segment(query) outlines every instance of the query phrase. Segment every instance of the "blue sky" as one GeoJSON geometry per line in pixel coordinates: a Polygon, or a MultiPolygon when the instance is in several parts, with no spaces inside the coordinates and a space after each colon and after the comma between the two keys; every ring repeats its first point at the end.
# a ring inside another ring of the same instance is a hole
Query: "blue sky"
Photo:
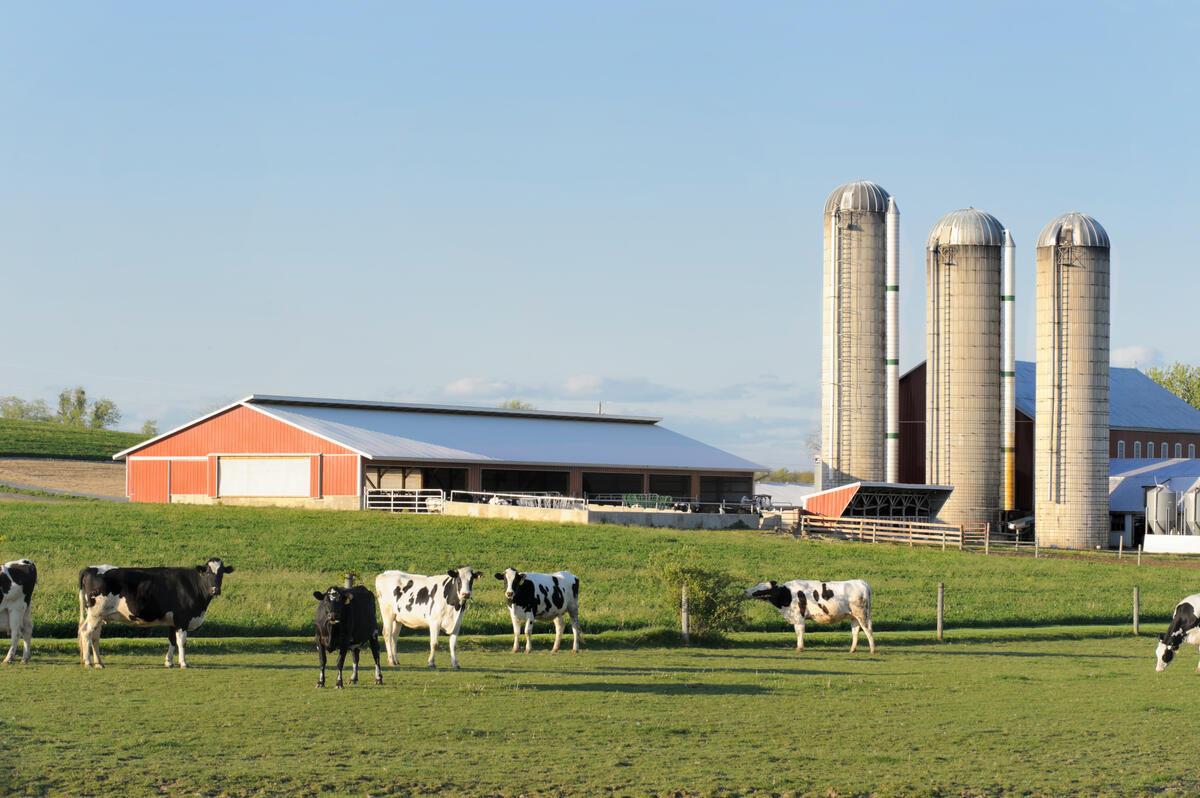
{"type": "Polygon", "coordinates": [[[924,238],[941,214],[970,204],[990,211],[1013,230],[1019,249],[1019,357],[1033,356],[1033,239],[1043,223],[1070,209],[1097,216],[1113,237],[1113,361],[1125,365],[1198,359],[1193,297],[1200,239],[1196,144],[1200,131],[1196,84],[1200,13],[1188,4],[611,3],[23,4],[7,8],[0,34],[0,253],[3,293],[0,393],[50,398],[75,382],[119,402],[129,429],[152,417],[166,427],[250,392],[486,404],[517,397],[544,407],[663,415],[668,426],[771,466],[807,464],[803,441],[819,415],[821,207],[831,188],[849,179],[872,178],[896,195],[902,214],[902,368],[923,359],[924,238]]]}

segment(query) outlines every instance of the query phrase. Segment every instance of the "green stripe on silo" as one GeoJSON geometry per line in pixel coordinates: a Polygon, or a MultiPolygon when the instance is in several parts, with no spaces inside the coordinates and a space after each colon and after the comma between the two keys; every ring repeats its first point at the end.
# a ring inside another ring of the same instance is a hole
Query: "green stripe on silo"
{"type": "Polygon", "coordinates": [[[894,292],[899,292],[899,285],[885,285],[885,291],[894,292]]]}
{"type": "Polygon", "coordinates": [[[1015,295],[1001,295],[1001,301],[1015,301],[1015,295]]]}
{"type": "Polygon", "coordinates": [[[885,365],[899,365],[898,359],[885,359],[885,365]]]}
{"type": "Polygon", "coordinates": [[[894,439],[898,440],[900,436],[899,437],[899,433],[886,433],[886,438],[889,439],[894,439]]]}

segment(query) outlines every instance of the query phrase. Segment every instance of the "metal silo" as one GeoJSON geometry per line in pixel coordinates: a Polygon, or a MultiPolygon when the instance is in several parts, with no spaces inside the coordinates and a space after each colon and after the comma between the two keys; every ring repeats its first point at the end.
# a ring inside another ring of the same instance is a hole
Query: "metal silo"
{"type": "Polygon", "coordinates": [[[933,227],[927,243],[926,483],[954,487],[939,516],[946,523],[972,525],[998,522],[1001,481],[1001,270],[1006,231],[995,217],[973,208],[948,213],[933,227]]]}
{"type": "Polygon", "coordinates": [[[1179,495],[1167,485],[1157,485],[1148,489],[1146,493],[1146,523],[1147,533],[1163,535],[1175,534],[1177,529],[1179,495]]]}
{"type": "Polygon", "coordinates": [[[1184,492],[1182,501],[1181,522],[1182,533],[1189,535],[1200,535],[1200,487],[1194,486],[1184,492]]]}
{"type": "Polygon", "coordinates": [[[898,211],[891,196],[875,183],[858,180],[838,187],[828,198],[824,210],[822,417],[820,488],[830,488],[856,481],[884,481],[887,477],[886,459],[895,457],[895,444],[888,435],[889,407],[888,377],[898,377],[898,366],[888,346],[889,330],[885,295],[898,291],[897,262],[898,211]]]}
{"type": "Polygon", "coordinates": [[[1071,212],[1052,221],[1040,232],[1036,244],[1036,336],[1037,368],[1035,446],[1035,525],[1041,545],[1077,549],[1107,546],[1110,523],[1108,508],[1109,434],[1109,269],[1110,241],[1103,227],[1089,216],[1071,212]]]}

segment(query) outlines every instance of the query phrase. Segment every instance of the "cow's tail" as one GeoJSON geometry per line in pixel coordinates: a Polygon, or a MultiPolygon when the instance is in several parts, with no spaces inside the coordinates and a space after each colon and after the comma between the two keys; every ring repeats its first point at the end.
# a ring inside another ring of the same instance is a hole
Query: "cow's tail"
{"type": "Polygon", "coordinates": [[[86,619],[86,601],[84,591],[84,580],[86,573],[86,569],[80,571],[78,583],[78,598],[80,614],[79,621],[79,626],[81,630],[86,619]]]}
{"type": "Polygon", "coordinates": [[[867,585],[866,600],[867,630],[873,632],[873,619],[872,610],[873,590],[868,582],[867,585]]]}

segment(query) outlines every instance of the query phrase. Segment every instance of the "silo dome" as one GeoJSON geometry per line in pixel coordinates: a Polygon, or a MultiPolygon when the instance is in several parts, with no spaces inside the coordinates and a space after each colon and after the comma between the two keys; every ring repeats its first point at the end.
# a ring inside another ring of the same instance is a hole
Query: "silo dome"
{"type": "Polygon", "coordinates": [[[886,212],[889,193],[873,181],[860,180],[844,184],[835,189],[829,196],[825,204],[824,213],[829,214],[836,210],[851,211],[861,211],[882,213],[886,212]]]}
{"type": "Polygon", "coordinates": [[[1047,247],[1065,244],[1080,246],[1110,248],[1110,242],[1107,232],[1093,217],[1077,212],[1071,212],[1056,218],[1043,228],[1037,239],[1036,247],[1047,247]]]}
{"type": "Polygon", "coordinates": [[[995,217],[988,213],[974,208],[968,208],[950,212],[934,225],[928,238],[927,249],[933,249],[940,245],[991,246],[999,247],[1004,245],[1004,227],[995,217]]]}

